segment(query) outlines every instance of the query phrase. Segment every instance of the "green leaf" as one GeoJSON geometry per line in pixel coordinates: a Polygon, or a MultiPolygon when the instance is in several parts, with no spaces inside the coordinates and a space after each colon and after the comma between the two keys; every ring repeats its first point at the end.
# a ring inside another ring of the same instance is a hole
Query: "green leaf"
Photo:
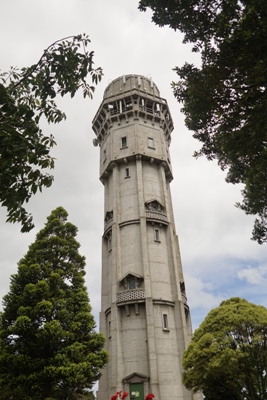
{"type": "Polygon", "coordinates": [[[45,117],[48,123],[58,123],[67,118],[65,113],[60,110],[55,101],[58,94],[62,96],[69,94],[73,97],[86,80],[91,80],[93,84],[97,83],[88,71],[94,72],[98,75],[102,75],[102,70],[93,68],[93,56],[87,49],[90,41],[87,35],[76,35],[59,40],[53,43],[46,49],[38,62],[30,67],[19,69],[13,68],[7,73],[2,74],[4,84],[0,83],[0,103],[1,109],[0,132],[1,141],[0,148],[1,165],[0,178],[0,204],[7,207],[7,222],[20,222],[22,226],[21,232],[29,231],[33,227],[32,218],[23,207],[36,192],[38,187],[41,192],[43,187],[49,187],[54,179],[41,171],[44,169],[54,167],[54,160],[50,155],[51,149],[56,143],[53,137],[46,137],[42,132],[39,125],[41,117],[45,117]],[[36,176],[36,169],[40,172],[36,176]],[[39,181],[32,182],[35,179],[39,181]]]}

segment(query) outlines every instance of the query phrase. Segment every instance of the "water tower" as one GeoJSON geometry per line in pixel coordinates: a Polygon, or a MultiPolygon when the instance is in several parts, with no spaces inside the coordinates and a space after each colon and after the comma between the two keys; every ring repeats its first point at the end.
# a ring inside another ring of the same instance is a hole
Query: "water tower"
{"type": "Polygon", "coordinates": [[[96,135],[94,145],[100,147],[100,179],[104,186],[104,226],[102,242],[102,276],[100,330],[106,336],[106,346],[110,359],[99,382],[98,400],[107,400],[118,390],[128,391],[130,399],[143,400],[146,394],[153,392],[157,400],[190,400],[195,397],[185,389],[181,381],[181,358],[192,334],[191,322],[174,220],[170,188],[173,177],[169,148],[173,123],[167,103],[160,95],[158,88],[151,79],[138,75],[125,75],[116,79],[109,84],[104,93],[104,97],[93,121],[93,129],[96,135]]]}

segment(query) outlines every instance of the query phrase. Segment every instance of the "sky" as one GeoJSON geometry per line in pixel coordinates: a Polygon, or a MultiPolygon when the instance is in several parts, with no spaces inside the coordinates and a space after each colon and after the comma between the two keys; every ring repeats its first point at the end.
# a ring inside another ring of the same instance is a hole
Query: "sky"
{"type": "Polygon", "coordinates": [[[57,144],[53,151],[56,162],[53,186],[32,198],[26,208],[33,214],[36,227],[29,234],[20,234],[20,224],[6,224],[6,209],[0,209],[1,274],[0,285],[1,299],[9,290],[10,275],[16,273],[18,261],[24,256],[39,230],[43,228],[47,217],[57,206],[62,206],[69,212],[69,220],[79,228],[77,239],[81,243],[80,253],[86,257],[86,282],[94,316],[97,323],[100,309],[101,255],[101,240],[104,224],[103,202],[104,198],[103,186],[99,179],[99,147],[94,147],[92,143],[94,136],[91,123],[102,100],[104,90],[111,81],[122,75],[139,74],[152,78],[169,105],[174,123],[170,152],[172,160],[174,179],[171,184],[172,195],[176,226],[180,247],[188,301],[191,311],[193,329],[197,328],[211,309],[218,306],[222,300],[235,296],[241,297],[257,304],[267,306],[266,284],[267,280],[267,246],[258,244],[250,240],[254,219],[235,207],[235,203],[241,200],[242,186],[226,184],[225,179],[226,173],[221,171],[216,162],[210,162],[204,158],[194,159],[193,152],[199,149],[199,144],[185,126],[181,106],[174,98],[170,83],[177,80],[177,76],[173,70],[174,66],[181,66],[186,62],[199,64],[198,55],[191,52],[191,47],[182,43],[182,35],[167,28],[160,28],[151,23],[151,12],[139,12],[137,0],[31,0],[10,0],[1,2],[0,27],[1,70],[6,71],[12,66],[29,66],[38,61],[44,49],[56,40],[74,34],[87,33],[91,40],[91,48],[95,53],[95,66],[103,68],[104,76],[95,93],[93,100],[83,98],[82,93],[60,100],[61,109],[67,114],[67,120],[57,125],[43,125],[44,134],[54,134],[57,144]]]}

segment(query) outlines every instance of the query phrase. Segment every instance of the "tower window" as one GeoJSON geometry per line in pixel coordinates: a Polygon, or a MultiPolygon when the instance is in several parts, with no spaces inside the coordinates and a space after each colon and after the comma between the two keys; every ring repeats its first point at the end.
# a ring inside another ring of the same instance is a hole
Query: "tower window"
{"type": "Polygon", "coordinates": [[[151,148],[155,149],[154,139],[152,138],[148,138],[148,147],[151,148]]]}
{"type": "Polygon", "coordinates": [[[106,153],[106,149],[104,149],[103,152],[103,163],[105,163],[107,157],[106,153]]]}
{"type": "Polygon", "coordinates": [[[146,103],[146,111],[149,113],[153,114],[153,103],[148,101],[146,103]]]}
{"type": "Polygon", "coordinates": [[[154,201],[146,202],[145,205],[147,210],[154,212],[162,212],[164,211],[164,207],[157,201],[156,200],[154,201]]]}
{"type": "Polygon", "coordinates": [[[169,330],[168,321],[168,316],[167,314],[163,314],[162,317],[163,326],[163,330],[169,330]]]}
{"type": "Polygon", "coordinates": [[[132,276],[133,277],[129,277],[128,280],[128,289],[136,289],[136,279],[132,276]]]}
{"type": "Polygon", "coordinates": [[[122,137],[121,140],[121,148],[126,148],[127,146],[127,137],[122,137]]]}
{"type": "Polygon", "coordinates": [[[153,211],[159,211],[159,207],[160,208],[158,203],[156,202],[151,202],[149,206],[150,210],[153,211]]]}
{"type": "Polygon", "coordinates": [[[130,176],[130,172],[129,168],[126,168],[125,171],[125,178],[129,178],[130,176]]]}
{"type": "Polygon", "coordinates": [[[108,321],[108,337],[111,338],[111,321],[108,321]]]}
{"type": "Polygon", "coordinates": [[[160,242],[160,233],[159,229],[154,229],[154,241],[160,242]]]}
{"type": "Polygon", "coordinates": [[[109,210],[111,211],[107,211],[105,217],[105,221],[104,219],[105,223],[106,223],[112,220],[113,218],[113,210],[109,210]]]}

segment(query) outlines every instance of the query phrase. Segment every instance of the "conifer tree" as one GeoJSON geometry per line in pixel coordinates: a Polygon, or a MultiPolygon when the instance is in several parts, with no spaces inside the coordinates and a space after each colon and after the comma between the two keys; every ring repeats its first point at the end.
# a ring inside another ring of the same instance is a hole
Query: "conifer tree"
{"type": "Polygon", "coordinates": [[[11,276],[10,291],[3,297],[3,304],[4,308],[0,319],[0,400],[12,399],[21,400],[57,400],[86,399],[93,384],[100,376],[100,370],[107,361],[107,353],[103,350],[104,342],[104,337],[95,331],[95,322],[92,314],[84,279],[85,258],[79,254],[78,250],[80,245],[76,240],[77,228],[67,221],[68,213],[60,206],[51,213],[44,228],[37,234],[35,242],[30,246],[27,253],[18,264],[18,273],[11,276]]]}

